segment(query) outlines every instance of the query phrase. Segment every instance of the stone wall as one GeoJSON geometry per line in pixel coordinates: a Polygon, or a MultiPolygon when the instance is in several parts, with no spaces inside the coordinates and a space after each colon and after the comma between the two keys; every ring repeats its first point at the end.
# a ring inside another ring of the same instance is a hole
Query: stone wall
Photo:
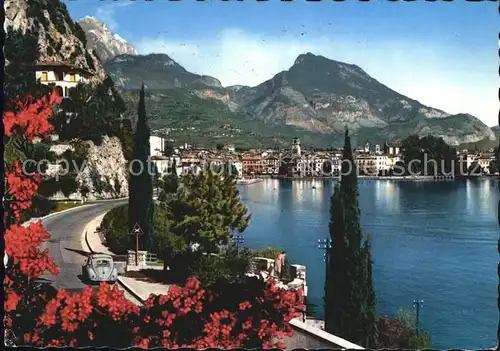
{"type": "Polygon", "coordinates": [[[365,348],[329,333],[328,333],[321,329],[297,319],[294,319],[289,322],[294,330],[294,335],[290,337],[285,337],[283,340],[286,346],[286,350],[299,349],[340,349],[356,349],[361,350],[365,348]]]}

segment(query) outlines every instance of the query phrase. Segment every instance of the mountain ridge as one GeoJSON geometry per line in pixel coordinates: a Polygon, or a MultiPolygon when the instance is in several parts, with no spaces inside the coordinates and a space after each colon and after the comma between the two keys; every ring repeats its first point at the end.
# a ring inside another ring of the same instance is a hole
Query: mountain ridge
{"type": "MultiPolygon", "coordinates": [[[[477,118],[469,114],[450,114],[438,109],[424,105],[418,101],[405,96],[393,90],[369,75],[359,66],[329,59],[309,52],[298,56],[291,67],[278,73],[271,78],[254,87],[239,85],[224,87],[214,78],[218,84],[193,84],[200,75],[192,74],[165,54],[138,55],[143,61],[152,56],[171,63],[165,67],[163,63],[161,76],[156,72],[154,76],[154,84],[149,84],[149,88],[155,90],[190,89],[191,93],[206,99],[215,99],[225,103],[232,112],[242,114],[249,118],[270,125],[291,126],[323,134],[340,135],[347,126],[354,136],[358,134],[386,140],[400,140],[409,135],[416,134],[420,136],[431,135],[442,137],[449,145],[456,145],[484,140],[496,141],[495,133],[477,118]],[[184,78],[184,84],[171,84],[175,76],[184,78]]],[[[106,65],[106,70],[116,81],[120,82],[123,89],[139,89],[138,78],[133,86],[127,82],[127,69],[120,62],[115,62],[115,66],[106,65]]],[[[147,71],[151,71],[151,67],[142,67],[135,57],[134,76],[143,78],[148,87],[147,71]]],[[[116,56],[119,61],[123,56],[116,56]]]]}
{"type": "Polygon", "coordinates": [[[99,57],[103,63],[121,54],[126,54],[137,55],[137,50],[117,33],[113,33],[103,22],[92,16],[85,16],[77,22],[83,30],[87,39],[86,44],[87,49],[95,51],[98,57],[99,57]]]}
{"type": "Polygon", "coordinates": [[[105,69],[115,82],[116,86],[124,90],[139,90],[143,82],[148,89],[157,90],[162,90],[186,88],[200,89],[205,88],[223,88],[221,82],[214,77],[192,73],[188,71],[182,66],[165,54],[152,53],[147,55],[132,55],[126,54],[118,55],[105,63],[105,69]]]}

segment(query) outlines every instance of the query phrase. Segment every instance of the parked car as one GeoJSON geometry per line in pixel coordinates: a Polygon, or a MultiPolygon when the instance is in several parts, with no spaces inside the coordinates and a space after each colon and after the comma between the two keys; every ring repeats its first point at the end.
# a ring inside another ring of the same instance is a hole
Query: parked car
{"type": "Polygon", "coordinates": [[[82,273],[83,277],[87,279],[91,282],[115,282],[117,279],[118,273],[111,255],[98,253],[90,255],[85,262],[82,267],[82,273]]]}

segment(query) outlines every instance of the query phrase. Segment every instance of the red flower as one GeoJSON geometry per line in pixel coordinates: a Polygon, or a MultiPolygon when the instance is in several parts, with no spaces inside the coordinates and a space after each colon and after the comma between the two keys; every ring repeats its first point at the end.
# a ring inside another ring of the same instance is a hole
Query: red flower
{"type": "Polygon", "coordinates": [[[16,309],[18,304],[20,300],[20,296],[15,293],[16,292],[11,292],[7,297],[5,301],[4,302],[4,308],[7,313],[16,309]]]}
{"type": "Polygon", "coordinates": [[[21,111],[17,113],[10,111],[4,112],[3,119],[5,130],[5,135],[10,136],[17,132],[12,130],[14,126],[19,126],[25,138],[30,142],[36,137],[42,137],[53,131],[53,127],[48,120],[52,117],[53,113],[52,106],[60,103],[62,98],[58,97],[54,91],[49,99],[45,97],[34,102],[31,96],[27,97],[24,102],[19,99],[16,104],[21,111]]]}

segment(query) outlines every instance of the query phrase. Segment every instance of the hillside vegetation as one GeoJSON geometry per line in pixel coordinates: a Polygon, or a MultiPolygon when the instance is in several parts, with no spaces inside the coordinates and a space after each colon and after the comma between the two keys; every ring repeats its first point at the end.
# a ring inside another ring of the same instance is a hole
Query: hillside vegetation
{"type": "MultiPolygon", "coordinates": [[[[186,89],[155,91],[148,90],[146,94],[146,110],[150,127],[158,133],[173,139],[178,143],[189,143],[199,146],[215,147],[217,143],[228,144],[234,144],[236,148],[269,147],[289,147],[294,136],[298,136],[304,146],[323,148],[330,147],[339,140],[337,135],[316,133],[289,126],[269,125],[247,118],[241,114],[230,111],[226,104],[214,99],[203,99],[186,89]]],[[[123,91],[122,95],[127,107],[126,118],[135,118],[138,99],[138,92],[123,91]]]]}

